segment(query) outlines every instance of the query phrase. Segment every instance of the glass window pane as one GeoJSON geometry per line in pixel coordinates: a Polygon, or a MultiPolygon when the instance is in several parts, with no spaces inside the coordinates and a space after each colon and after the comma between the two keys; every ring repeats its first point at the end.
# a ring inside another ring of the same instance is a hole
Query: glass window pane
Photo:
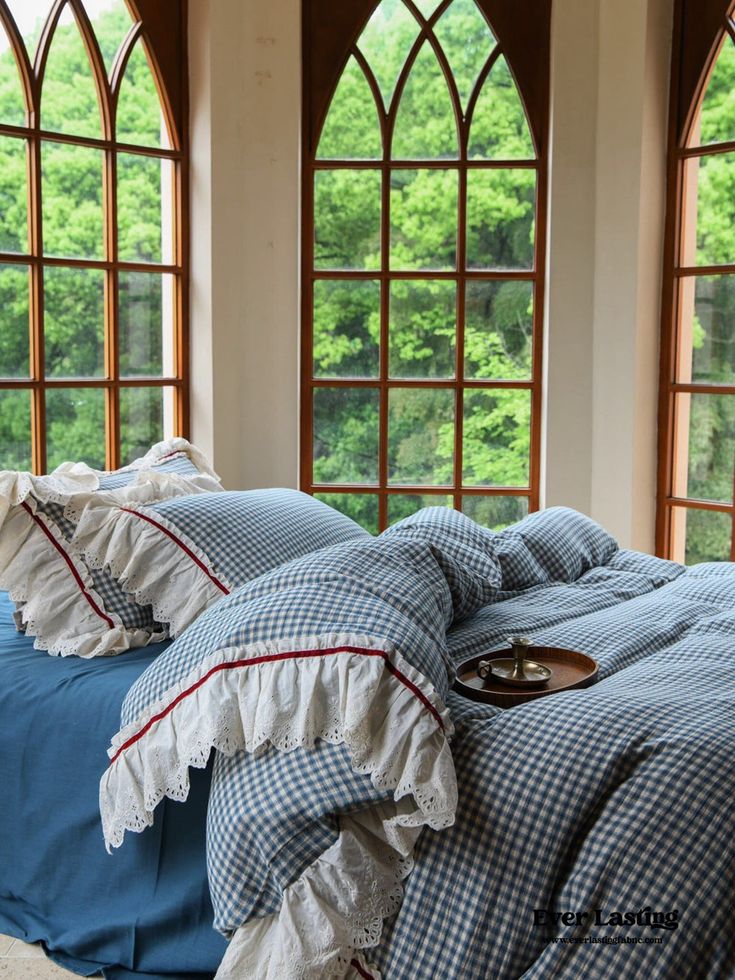
{"type": "Polygon", "coordinates": [[[83,4],[92,25],[109,76],[118,51],[133,22],[124,0],[83,0],[83,4]]]}
{"type": "Polygon", "coordinates": [[[44,326],[46,373],[51,377],[101,377],[105,374],[104,354],[105,274],[103,270],[68,268],[47,266],[44,270],[44,326]]]}
{"type": "Polygon", "coordinates": [[[20,126],[26,125],[26,106],[16,60],[9,38],[4,29],[2,22],[0,22],[0,122],[11,125],[20,126]]]}
{"type": "Polygon", "coordinates": [[[430,18],[436,9],[443,0],[414,0],[415,5],[423,16],[428,19],[430,18]]]}
{"type": "Polygon", "coordinates": [[[173,225],[171,205],[173,198],[173,170],[170,161],[130,154],[118,154],[118,251],[120,260],[170,264],[172,262],[173,248],[173,225]]]}
{"type": "Polygon", "coordinates": [[[462,498],[462,512],[476,522],[493,530],[498,531],[527,517],[529,501],[527,497],[469,495],[462,498]]]}
{"type": "Polygon", "coordinates": [[[144,455],[153,444],[173,435],[174,425],[174,402],[175,392],[174,388],[143,387],[145,388],[120,388],[120,415],[121,461],[126,464],[144,455]]]}
{"type": "Polygon", "coordinates": [[[319,388],[314,390],[313,411],[313,479],[316,484],[376,484],[378,479],[379,391],[371,388],[319,388]]]}
{"type": "Polygon", "coordinates": [[[30,470],[32,461],[31,452],[31,395],[29,391],[18,391],[0,390],[0,469],[21,470],[30,470]]]}
{"type": "Polygon", "coordinates": [[[466,107],[480,71],[486,62],[495,45],[495,39],[485,19],[474,0],[455,0],[436,23],[435,33],[448,59],[455,77],[462,105],[466,107]]]}
{"type": "Polygon", "coordinates": [[[518,159],[531,159],[536,157],[524,109],[516,85],[505,58],[501,55],[496,61],[484,83],[474,109],[471,124],[468,153],[470,159],[482,158],[503,160],[518,159]]]}
{"type": "Polygon", "coordinates": [[[103,152],[93,148],[44,141],[42,145],[43,195],[43,229],[45,254],[59,256],[100,258],[104,256],[102,195],[103,191],[103,152]]]}
{"type": "Polygon", "coordinates": [[[48,389],[46,395],[47,467],[49,472],[65,461],[82,461],[97,469],[103,469],[105,465],[105,394],[103,389],[90,389],[48,389]]]}
{"type": "Polygon", "coordinates": [[[724,275],[711,277],[685,277],[680,280],[680,342],[678,348],[677,380],[682,382],[735,383],[735,276],[724,275]]]}
{"type": "Polygon", "coordinates": [[[91,64],[71,7],[66,5],[59,19],[51,43],[43,77],[41,103],[41,127],[46,130],[98,138],[102,137],[102,124],[98,95],[91,64]]]}
{"type": "Polygon", "coordinates": [[[9,378],[26,378],[30,376],[29,343],[29,267],[22,265],[0,264],[0,377],[9,378]]]}
{"type": "Polygon", "coordinates": [[[320,280],[314,283],[313,364],[314,377],[339,377],[376,378],[379,372],[380,322],[380,283],[372,281],[320,280]]]}
{"type": "Polygon", "coordinates": [[[735,140],[735,47],[726,32],[721,50],[705,92],[701,108],[699,139],[692,141],[694,145],[704,145],[735,140]]]}
{"type": "Polygon", "coordinates": [[[495,390],[464,390],[463,454],[463,479],[466,486],[494,486],[527,487],[529,483],[531,396],[529,391],[511,389],[495,390]]]}
{"type": "Polygon", "coordinates": [[[320,493],[316,493],[316,498],[351,518],[372,534],[377,534],[379,529],[379,499],[377,494],[320,493]]]}
{"type": "Polygon", "coordinates": [[[735,395],[678,394],[676,398],[674,496],[727,502],[732,502],[735,453],[735,395]]]}
{"type": "Polygon", "coordinates": [[[458,158],[458,144],[455,114],[450,95],[442,69],[428,40],[423,45],[413,65],[402,93],[393,135],[392,154],[393,159],[417,159],[458,158]]]}
{"type": "Polygon", "coordinates": [[[355,58],[350,56],[331,102],[319,142],[317,159],[380,159],[382,155],[382,143],[381,130],[374,97],[363,71],[355,58]]]}
{"type": "Polygon", "coordinates": [[[672,559],[689,565],[701,562],[720,561],[729,561],[731,552],[732,518],[726,513],[679,507],[673,507],[672,512],[672,559]]]}
{"type": "Polygon", "coordinates": [[[467,261],[469,267],[481,269],[507,269],[530,270],[534,264],[535,207],[536,175],[532,169],[499,169],[495,170],[471,170],[468,174],[467,213],[467,261]]]}
{"type": "Polygon", "coordinates": [[[690,201],[696,201],[696,224],[684,222],[684,231],[682,261],[684,265],[712,265],[735,263],[735,236],[732,231],[735,226],[735,152],[686,160],[684,174],[685,188],[690,201]]]}
{"type": "Polygon", "coordinates": [[[390,526],[412,515],[423,508],[436,506],[453,507],[453,499],[452,495],[434,494],[390,494],[388,498],[388,522],[390,526]]]}
{"type": "Polygon", "coordinates": [[[316,269],[379,269],[380,260],[381,176],[379,171],[342,171],[320,171],[315,174],[315,192],[314,209],[315,223],[314,261],[316,269]]]}
{"type": "Polygon", "coordinates": [[[456,324],[456,283],[452,281],[428,281],[396,280],[390,284],[390,377],[423,378],[450,378],[455,376],[456,324]]]}
{"type": "Polygon", "coordinates": [[[532,370],[533,325],[533,283],[520,280],[498,281],[468,281],[466,289],[465,327],[465,376],[469,379],[513,380],[530,379],[532,370]]]}
{"type": "Polygon", "coordinates": [[[0,251],[16,253],[28,253],[28,211],[27,170],[27,142],[23,140],[0,136],[0,251]]]}
{"type": "Polygon", "coordinates": [[[413,18],[401,0],[382,0],[371,16],[359,39],[358,45],[368,62],[375,76],[386,106],[390,104],[397,79],[419,30],[417,21],[413,18]]]}
{"type": "Polygon", "coordinates": [[[171,141],[153,75],[142,40],[138,39],[127,63],[120,88],[116,113],[116,134],[118,142],[170,149],[171,141]]]}
{"type": "Polygon", "coordinates": [[[458,204],[458,175],[456,170],[396,170],[391,173],[391,268],[397,270],[419,270],[423,269],[450,270],[456,268],[458,204]]]}
{"type": "Polygon", "coordinates": [[[455,420],[455,397],[452,389],[417,389],[395,388],[389,394],[388,441],[388,475],[390,484],[419,485],[443,485],[452,483],[454,454],[455,420]]]}
{"type": "Polygon", "coordinates": [[[120,373],[122,377],[174,376],[174,323],[175,277],[168,274],[161,275],[138,272],[119,272],[119,351],[120,373]]]}
{"type": "Polygon", "coordinates": [[[35,0],[31,3],[27,0],[6,0],[8,6],[21,36],[25,43],[29,59],[33,63],[37,45],[49,13],[54,4],[54,0],[35,0]]]}

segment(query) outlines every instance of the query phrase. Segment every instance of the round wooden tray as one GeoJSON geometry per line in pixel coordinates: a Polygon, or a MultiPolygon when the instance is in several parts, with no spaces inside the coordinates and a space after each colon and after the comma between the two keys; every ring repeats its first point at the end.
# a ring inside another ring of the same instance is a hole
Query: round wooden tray
{"type": "Polygon", "coordinates": [[[477,665],[483,660],[490,660],[510,655],[504,650],[483,653],[468,659],[458,666],[454,689],[459,693],[473,700],[492,704],[502,707],[510,707],[565,690],[584,688],[597,681],[598,665],[593,658],[583,653],[558,648],[534,647],[529,650],[529,659],[550,667],[553,675],[545,687],[526,690],[515,689],[496,681],[486,682],[476,674],[477,665]]]}

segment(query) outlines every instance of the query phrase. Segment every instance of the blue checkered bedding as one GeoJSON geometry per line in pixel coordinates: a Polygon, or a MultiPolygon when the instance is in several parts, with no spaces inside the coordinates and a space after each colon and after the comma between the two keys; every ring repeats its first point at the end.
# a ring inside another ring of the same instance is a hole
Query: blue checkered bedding
{"type": "MultiPolygon", "coordinates": [[[[299,920],[294,909],[319,890],[313,873],[326,858],[365,853],[340,847],[348,837],[364,844],[374,829],[369,815],[416,814],[416,797],[399,795],[359,765],[350,739],[309,726],[294,740],[267,716],[256,723],[246,711],[226,713],[226,734],[217,745],[208,821],[209,874],[218,927],[233,938],[218,978],[370,976],[386,980],[581,977],[597,980],[735,976],[735,931],[732,919],[735,770],[732,749],[735,727],[735,568],[731,564],[684,567],[618,548],[602,529],[573,512],[554,508],[496,536],[430,514],[375,541],[345,544],[278,569],[240,589],[198,620],[134,685],[123,709],[124,728],[110,749],[136,777],[116,789],[103,779],[102,801],[109,841],[118,844],[122,827],[139,830],[149,824],[160,790],[161,740],[154,742],[193,678],[246,651],[286,655],[294,639],[342,635],[361,636],[365,647],[397,655],[451,732],[445,703],[456,729],[451,745],[458,792],[454,824],[432,819],[426,801],[409,843],[395,836],[394,882],[403,879],[404,896],[389,888],[358,920],[361,941],[343,925],[322,901],[313,918],[299,920]],[[593,688],[543,698],[508,711],[468,701],[448,690],[452,664],[482,651],[503,648],[510,632],[528,633],[539,643],[584,650],[599,659],[601,680],[593,688]],[[462,597],[477,590],[481,569],[492,570],[483,593],[464,609],[462,597]],[[323,966],[310,967],[312,945],[337,952],[323,966]],[[156,749],[147,761],[140,750],[147,737],[156,749]],[[150,727],[135,742],[141,722],[150,727]]],[[[208,753],[195,726],[209,708],[203,701],[199,712],[181,722],[175,778],[165,787],[166,796],[185,798],[187,776],[181,760],[187,727],[201,764],[208,753]]],[[[391,882],[388,870],[359,864],[370,888],[391,882]]],[[[278,669],[282,697],[297,686],[295,674],[278,669]]],[[[240,676],[258,670],[257,687],[272,694],[263,667],[246,666],[240,676]]],[[[362,720],[386,714],[382,699],[371,699],[362,720]]],[[[238,689],[240,706],[249,703],[244,681],[238,689]]],[[[309,696],[318,703],[323,693],[315,682],[309,696]]],[[[220,686],[216,703],[232,705],[220,686]]]]}

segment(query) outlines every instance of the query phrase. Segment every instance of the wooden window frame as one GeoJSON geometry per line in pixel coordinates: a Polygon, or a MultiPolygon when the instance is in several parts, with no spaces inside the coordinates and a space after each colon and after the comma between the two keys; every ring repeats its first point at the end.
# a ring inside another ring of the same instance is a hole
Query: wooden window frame
{"type": "Polygon", "coordinates": [[[0,20],[14,51],[27,112],[27,126],[0,125],[0,135],[21,138],[27,142],[28,236],[30,251],[26,254],[0,252],[0,263],[20,265],[30,268],[30,378],[0,379],[0,391],[29,391],[31,398],[31,443],[33,472],[46,473],[46,392],[53,389],[102,389],[105,393],[105,459],[108,470],[121,466],[120,391],[126,388],[174,389],[174,435],[189,436],[189,189],[186,0],[124,0],[132,16],[131,25],[108,75],[91,23],[80,0],[55,0],[39,41],[33,65],[5,0],[0,0],[0,20]],[[103,217],[104,259],[46,256],[43,250],[41,151],[45,141],[93,148],[103,152],[103,217]],[[47,266],[105,271],[104,377],[98,378],[46,378],[44,348],[44,270],[47,266]],[[122,153],[172,161],[172,261],[168,264],[121,261],[118,257],[117,226],[117,156],[122,153]],[[174,283],[173,322],[173,377],[120,377],[118,334],[118,275],[121,271],[171,275],[174,283]],[[67,6],[73,10],[90,62],[101,108],[102,138],[88,138],[42,129],[40,109],[44,72],[57,21],[67,6]],[[135,44],[143,38],[173,148],[144,147],[117,141],[114,132],[117,97],[127,64],[135,44]]]}
{"type": "Polygon", "coordinates": [[[659,393],[658,469],[656,521],[656,554],[666,558],[672,557],[674,540],[674,514],[676,508],[724,513],[731,517],[730,560],[735,560],[735,493],[731,504],[679,496],[674,493],[677,472],[676,399],[679,394],[710,394],[735,396],[735,385],[677,381],[677,370],[681,341],[681,280],[735,272],[735,265],[683,265],[681,258],[685,243],[685,212],[687,196],[685,166],[688,159],[735,151],[735,141],[695,147],[688,146],[699,108],[726,33],[735,43],[735,3],[731,0],[675,0],[668,136],[666,221],[664,255],[659,393]]]}
{"type": "MultiPolygon", "coordinates": [[[[406,82],[415,57],[427,35],[427,26],[420,29],[394,88],[397,95],[386,117],[379,110],[383,150],[381,160],[317,160],[319,136],[334,92],[350,55],[356,57],[381,108],[380,91],[369,65],[357,47],[358,38],[379,0],[355,0],[336,9],[330,0],[303,0],[303,19],[302,276],[300,455],[300,487],[307,493],[366,494],[378,497],[378,530],[388,527],[388,499],[396,495],[452,496],[455,509],[461,510],[463,497],[527,498],[530,512],[540,507],[543,346],[548,195],[549,72],[550,0],[477,0],[498,42],[490,62],[477,78],[467,106],[471,112],[491,68],[502,54],[506,58],[525,109],[536,152],[535,160],[468,160],[468,128],[459,110],[455,91],[451,92],[459,136],[459,158],[444,160],[392,160],[389,139],[406,82]],[[532,169],[536,172],[536,200],[534,266],[530,271],[474,270],[466,267],[466,177],[471,170],[532,169]],[[395,271],[390,268],[390,172],[398,170],[449,169],[459,174],[459,203],[456,271],[395,271]],[[515,280],[533,282],[532,368],[530,381],[464,379],[465,287],[467,282],[515,280]],[[315,270],[314,265],[314,176],[319,170],[380,170],[382,182],[381,231],[381,267],[377,270],[315,270]],[[367,280],[381,283],[380,365],[378,379],[316,378],[313,371],[313,283],[324,280],[367,280]],[[455,373],[452,379],[417,379],[389,377],[389,282],[401,280],[457,282],[457,327],[455,373]],[[462,479],[463,392],[473,390],[519,389],[531,392],[529,483],[527,487],[465,486],[462,479]],[[442,486],[391,484],[388,478],[388,396],[391,389],[441,389],[454,391],[455,422],[453,483],[442,486]],[[317,388],[366,388],[380,391],[378,484],[320,484],[313,481],[313,394],[317,388]]],[[[426,23],[434,26],[451,1],[442,0],[426,23]]],[[[453,76],[443,51],[435,52],[447,79],[453,76]]]]}

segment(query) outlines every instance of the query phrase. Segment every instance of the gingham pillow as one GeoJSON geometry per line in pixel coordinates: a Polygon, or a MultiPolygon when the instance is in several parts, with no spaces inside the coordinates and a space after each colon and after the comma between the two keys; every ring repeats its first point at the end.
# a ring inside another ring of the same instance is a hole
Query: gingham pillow
{"type": "Polygon", "coordinates": [[[154,617],[169,627],[170,636],[177,636],[206,609],[244,583],[286,562],[329,546],[370,535],[349,518],[304,493],[288,489],[265,489],[181,497],[147,505],[110,508],[90,504],[82,514],[73,542],[91,566],[109,572],[129,595],[143,605],[152,605],[154,617]]]}
{"type": "Polygon", "coordinates": [[[222,488],[202,454],[184,439],[174,439],[157,444],[144,457],[112,473],[95,471],[83,464],[65,464],[45,478],[11,471],[0,472],[0,588],[8,591],[16,606],[16,624],[35,638],[35,647],[53,654],[89,657],[115,654],[165,638],[165,630],[154,618],[152,609],[133,602],[106,571],[89,567],[71,544],[78,517],[91,499],[104,508],[125,501],[130,503],[153,502],[175,495],[201,493],[222,488]]]}

